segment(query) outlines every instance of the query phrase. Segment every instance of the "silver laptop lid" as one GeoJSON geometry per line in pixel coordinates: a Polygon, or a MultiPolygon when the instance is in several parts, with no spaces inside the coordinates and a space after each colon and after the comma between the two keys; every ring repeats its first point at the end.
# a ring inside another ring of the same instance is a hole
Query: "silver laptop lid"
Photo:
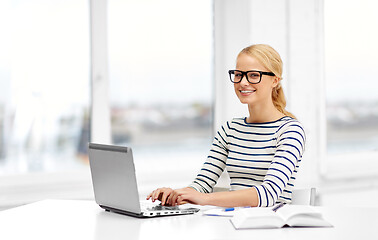
{"type": "Polygon", "coordinates": [[[141,213],[135,170],[132,151],[129,147],[114,146],[99,144],[89,143],[89,159],[95,198],[97,204],[103,206],[135,213],[137,214],[141,213]]]}

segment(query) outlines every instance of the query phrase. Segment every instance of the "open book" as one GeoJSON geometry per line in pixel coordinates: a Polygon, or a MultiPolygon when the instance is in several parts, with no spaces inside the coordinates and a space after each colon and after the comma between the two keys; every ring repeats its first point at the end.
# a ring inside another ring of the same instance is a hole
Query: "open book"
{"type": "Polygon", "coordinates": [[[301,205],[291,205],[289,204],[279,208],[275,211],[271,208],[247,208],[237,211],[231,219],[232,223],[236,229],[253,228],[280,228],[284,226],[297,227],[332,227],[332,225],[323,218],[321,212],[315,208],[311,206],[301,205]]]}

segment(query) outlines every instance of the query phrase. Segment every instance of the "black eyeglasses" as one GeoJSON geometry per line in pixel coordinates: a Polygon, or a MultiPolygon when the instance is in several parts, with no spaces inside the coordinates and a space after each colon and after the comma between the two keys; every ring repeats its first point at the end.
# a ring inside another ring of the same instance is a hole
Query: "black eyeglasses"
{"type": "Polygon", "coordinates": [[[257,84],[261,82],[262,76],[263,75],[274,76],[276,75],[272,72],[266,72],[255,70],[247,71],[233,70],[229,70],[228,72],[232,83],[240,83],[244,76],[246,76],[247,81],[252,84],[257,84]]]}

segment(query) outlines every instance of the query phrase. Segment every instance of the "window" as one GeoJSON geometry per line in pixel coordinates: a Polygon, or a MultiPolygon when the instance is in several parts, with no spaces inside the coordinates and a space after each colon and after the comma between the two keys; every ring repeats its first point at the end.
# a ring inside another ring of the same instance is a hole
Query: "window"
{"type": "Polygon", "coordinates": [[[69,1],[26,0],[14,1],[1,1],[0,8],[0,86],[0,174],[16,174],[30,172],[50,172],[77,169],[88,166],[85,160],[89,129],[89,31],[88,1],[67,0],[69,1]]]}
{"type": "MultiPolygon", "coordinates": [[[[193,179],[206,157],[210,148],[212,139],[212,111],[213,107],[212,76],[212,2],[200,0],[192,1],[176,1],[172,0],[156,1],[122,1],[108,0],[109,68],[111,117],[113,143],[132,146],[136,165],[144,165],[138,168],[136,172],[153,173],[174,171],[180,173],[180,169],[186,177],[186,184],[193,179]]],[[[170,183],[177,177],[170,177],[170,183]]]]}
{"type": "Polygon", "coordinates": [[[327,151],[329,162],[334,162],[335,169],[352,172],[361,171],[365,172],[370,171],[365,166],[377,163],[378,151],[378,95],[376,91],[378,87],[378,76],[375,72],[378,67],[378,45],[378,34],[375,30],[378,26],[378,17],[375,11],[378,7],[378,3],[373,0],[354,1],[328,0],[324,2],[325,8],[325,67],[327,90],[326,95],[327,133],[327,151]],[[345,164],[350,166],[345,169],[345,164]]]}

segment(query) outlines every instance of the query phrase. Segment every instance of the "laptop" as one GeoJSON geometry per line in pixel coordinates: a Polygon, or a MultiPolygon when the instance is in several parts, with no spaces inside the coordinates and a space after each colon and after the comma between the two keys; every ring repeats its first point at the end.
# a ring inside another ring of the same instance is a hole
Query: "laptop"
{"type": "Polygon", "coordinates": [[[151,206],[145,206],[140,202],[132,151],[133,150],[129,147],[89,143],[88,147],[89,151],[89,158],[95,201],[99,206],[107,211],[138,217],[151,217],[175,215],[192,214],[199,211],[199,209],[189,207],[185,208],[181,206],[163,206],[151,203],[151,206]]]}

